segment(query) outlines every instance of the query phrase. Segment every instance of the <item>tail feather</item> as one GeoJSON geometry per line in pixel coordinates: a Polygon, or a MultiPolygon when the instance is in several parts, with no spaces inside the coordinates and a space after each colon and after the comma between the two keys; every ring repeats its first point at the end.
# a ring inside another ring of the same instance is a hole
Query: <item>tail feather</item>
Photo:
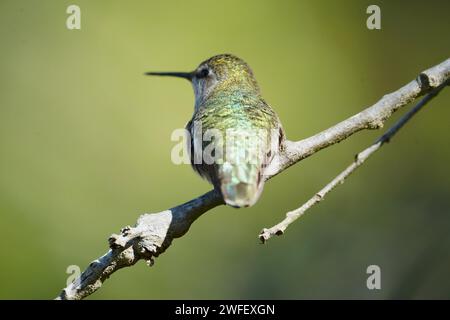
{"type": "Polygon", "coordinates": [[[254,184],[240,183],[232,184],[222,185],[221,190],[224,200],[226,204],[236,208],[247,207],[251,206],[256,203],[261,193],[262,186],[258,186],[254,184]]]}
{"type": "Polygon", "coordinates": [[[249,207],[256,203],[262,191],[264,182],[261,178],[261,171],[259,166],[250,164],[240,165],[233,165],[226,163],[219,168],[220,188],[225,203],[231,206],[239,208],[242,207],[249,207]]]}

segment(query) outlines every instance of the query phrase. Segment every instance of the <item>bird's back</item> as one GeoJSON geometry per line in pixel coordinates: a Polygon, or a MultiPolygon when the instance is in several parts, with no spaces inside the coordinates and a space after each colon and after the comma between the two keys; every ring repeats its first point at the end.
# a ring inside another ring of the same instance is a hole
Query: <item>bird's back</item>
{"type": "Polygon", "coordinates": [[[191,135],[191,162],[195,170],[220,190],[226,203],[235,207],[244,207],[253,205],[258,199],[264,184],[263,170],[278,150],[273,150],[273,146],[278,147],[278,142],[284,137],[278,117],[272,109],[260,96],[238,91],[229,93],[216,95],[209,99],[197,109],[187,127],[191,135]],[[195,152],[202,152],[202,157],[196,156],[195,152]],[[203,141],[198,140],[203,136],[203,141]],[[209,154],[212,158],[208,159],[209,154]]]}

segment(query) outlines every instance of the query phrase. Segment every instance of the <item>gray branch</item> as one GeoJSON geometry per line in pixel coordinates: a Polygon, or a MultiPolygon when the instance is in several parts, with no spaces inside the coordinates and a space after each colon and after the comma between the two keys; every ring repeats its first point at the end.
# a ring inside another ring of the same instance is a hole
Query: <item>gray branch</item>
{"type": "MultiPolygon", "coordinates": [[[[81,275],[80,277],[63,289],[57,299],[64,299],[77,300],[85,298],[100,288],[104,281],[110,277],[116,270],[134,265],[138,260],[145,260],[149,265],[153,265],[154,260],[170,246],[173,240],[182,236],[188,231],[192,223],[204,213],[215,207],[224,203],[218,191],[213,190],[190,201],[165,211],[140,216],[134,227],[126,227],[118,234],[113,234],[109,239],[110,250],[104,255],[91,263],[81,275]]],[[[442,63],[423,72],[417,78],[398,90],[385,96],[374,105],[326,130],[308,138],[295,142],[286,140],[280,154],[276,155],[274,159],[266,169],[265,175],[266,181],[296,163],[331,145],[335,144],[364,129],[377,129],[382,127],[384,123],[395,111],[419,97],[432,91],[447,82],[450,77],[450,58],[442,63]]]]}
{"type": "Polygon", "coordinates": [[[378,139],[373,144],[356,155],[354,161],[344,170],[329,183],[306,202],[300,207],[287,213],[285,219],[276,225],[270,228],[264,228],[259,235],[260,240],[264,243],[275,235],[282,235],[290,224],[297,220],[301,216],[309,209],[323,200],[327,194],[340,184],[343,184],[348,176],[349,176],[358,168],[373,154],[378,150],[386,143],[390,141],[397,132],[421,109],[445,87],[447,83],[446,82],[429,93],[416,105],[410,110],[384,134],[378,139]]]}

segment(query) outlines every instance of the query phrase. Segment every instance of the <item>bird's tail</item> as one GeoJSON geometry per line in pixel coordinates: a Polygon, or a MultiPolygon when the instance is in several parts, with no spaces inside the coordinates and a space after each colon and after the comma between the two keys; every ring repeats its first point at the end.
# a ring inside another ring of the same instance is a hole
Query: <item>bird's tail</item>
{"type": "MultiPolygon", "coordinates": [[[[271,143],[274,137],[270,134],[256,134],[250,135],[244,131],[234,143],[227,143],[226,156],[226,161],[216,166],[216,171],[217,183],[213,182],[220,190],[226,204],[238,208],[251,206],[255,204],[261,195],[264,185],[264,170],[267,164],[271,162],[279,145],[271,143]]],[[[277,135],[274,141],[279,141],[279,136],[277,135]]]]}
{"type": "Polygon", "coordinates": [[[219,169],[220,185],[220,190],[226,204],[238,208],[251,206],[256,203],[263,189],[264,181],[262,178],[261,166],[253,164],[237,164],[233,165],[228,163],[222,164],[219,169]]]}

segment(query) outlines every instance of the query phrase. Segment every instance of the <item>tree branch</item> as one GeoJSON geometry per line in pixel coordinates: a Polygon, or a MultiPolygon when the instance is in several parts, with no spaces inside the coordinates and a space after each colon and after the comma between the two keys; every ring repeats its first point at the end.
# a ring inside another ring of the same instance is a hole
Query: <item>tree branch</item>
{"type": "MultiPolygon", "coordinates": [[[[201,215],[211,209],[224,203],[217,191],[213,190],[188,202],[165,211],[158,213],[141,215],[135,226],[122,229],[119,235],[113,234],[109,239],[110,250],[104,255],[91,263],[79,278],[62,290],[57,299],[82,299],[88,296],[100,288],[104,281],[116,271],[124,267],[133,266],[138,260],[145,260],[149,265],[153,265],[153,259],[165,251],[171,245],[173,239],[181,237],[188,231],[191,224],[201,215]]],[[[376,129],[382,127],[384,122],[397,110],[420,96],[440,86],[450,78],[450,58],[440,64],[421,73],[418,78],[393,93],[386,95],[374,105],[334,126],[306,139],[295,142],[286,140],[283,146],[283,151],[277,155],[266,169],[265,176],[266,181],[296,163],[331,145],[335,144],[364,129],[376,129]]]]}
{"type": "Polygon", "coordinates": [[[406,114],[369,147],[356,155],[352,164],[350,165],[322,189],[300,207],[287,213],[285,219],[276,225],[270,228],[264,228],[259,235],[261,242],[264,243],[275,235],[282,235],[290,224],[297,220],[301,216],[309,209],[323,200],[327,194],[340,184],[344,183],[346,178],[362,165],[366,160],[386,143],[390,141],[395,134],[421,109],[443,89],[447,84],[446,82],[429,93],[416,105],[410,110],[406,114]]]}

